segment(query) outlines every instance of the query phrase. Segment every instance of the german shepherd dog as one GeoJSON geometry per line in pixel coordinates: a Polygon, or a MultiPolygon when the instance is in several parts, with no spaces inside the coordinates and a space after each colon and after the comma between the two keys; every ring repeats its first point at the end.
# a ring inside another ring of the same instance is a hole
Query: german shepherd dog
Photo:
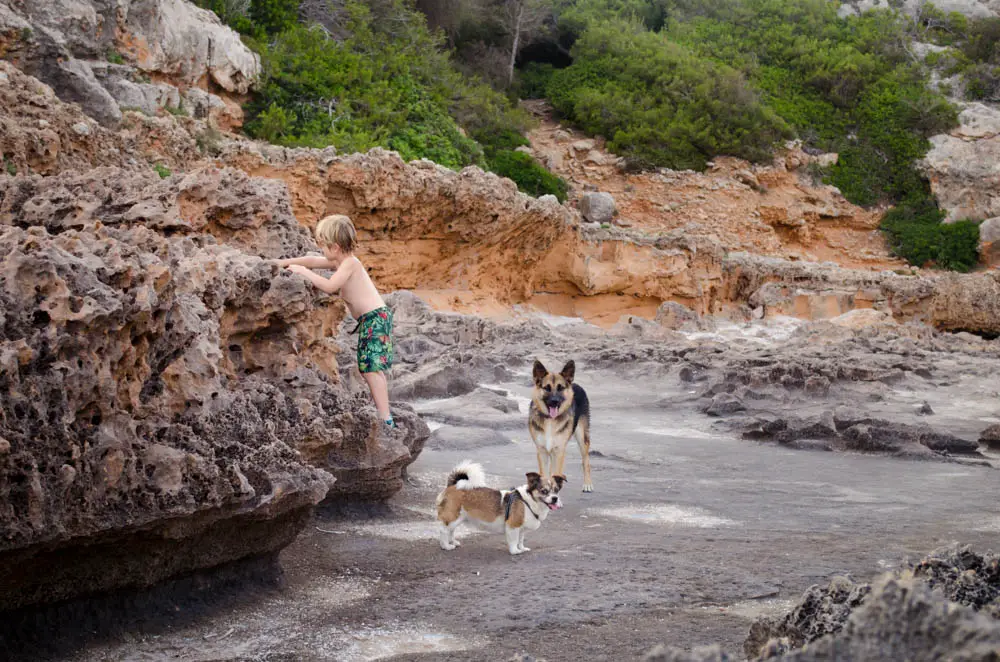
{"type": "Polygon", "coordinates": [[[582,457],[584,479],[582,492],[593,492],[589,457],[590,443],[589,417],[590,413],[589,399],[583,388],[574,383],[575,363],[571,360],[567,362],[560,373],[550,373],[541,362],[536,359],[533,368],[534,389],[530,406],[528,425],[531,436],[535,444],[540,474],[550,477],[554,474],[563,474],[566,448],[571,437],[575,435],[582,457]]]}

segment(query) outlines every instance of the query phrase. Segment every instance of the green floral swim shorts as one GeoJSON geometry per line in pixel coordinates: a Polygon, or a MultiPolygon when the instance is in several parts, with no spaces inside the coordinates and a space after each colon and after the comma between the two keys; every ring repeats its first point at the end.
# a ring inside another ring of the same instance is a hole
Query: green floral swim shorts
{"type": "Polygon", "coordinates": [[[386,307],[381,307],[360,316],[357,329],[359,334],[357,350],[357,357],[359,372],[366,373],[387,371],[391,368],[393,360],[393,344],[392,340],[393,318],[392,311],[386,307]]]}

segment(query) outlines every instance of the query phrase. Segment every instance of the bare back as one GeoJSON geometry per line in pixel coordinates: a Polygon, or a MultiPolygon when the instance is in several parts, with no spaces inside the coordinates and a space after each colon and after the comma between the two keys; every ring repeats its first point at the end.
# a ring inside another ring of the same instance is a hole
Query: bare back
{"type": "Polygon", "coordinates": [[[348,269],[348,278],[340,290],[340,295],[344,300],[352,316],[356,319],[364,314],[385,306],[384,302],[365,268],[358,258],[352,255],[344,260],[338,268],[338,272],[344,269],[348,269]]]}

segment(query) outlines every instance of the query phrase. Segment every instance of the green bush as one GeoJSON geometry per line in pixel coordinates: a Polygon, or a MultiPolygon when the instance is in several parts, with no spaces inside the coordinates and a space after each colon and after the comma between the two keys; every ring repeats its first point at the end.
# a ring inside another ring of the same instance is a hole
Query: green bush
{"type": "Polygon", "coordinates": [[[106,54],[106,59],[109,63],[121,65],[125,64],[125,59],[121,54],[114,50],[108,50],[106,54]]]}
{"type": "Polygon", "coordinates": [[[259,41],[263,41],[269,36],[275,35],[295,26],[298,19],[300,0],[251,0],[247,3],[230,0],[192,0],[196,5],[212,11],[218,15],[221,20],[238,32],[259,41]]]}
{"type": "Polygon", "coordinates": [[[156,163],[154,167],[155,172],[163,179],[170,177],[172,175],[172,171],[168,167],[160,163],[156,163]]]}
{"type": "Polygon", "coordinates": [[[691,51],[635,24],[618,19],[590,25],[573,46],[573,65],[555,72],[547,89],[553,106],[584,131],[609,137],[608,147],[613,151],[649,166],[702,169],[714,155],[727,154],[758,161],[769,158],[776,143],[791,134],[785,122],[762,104],[737,71],[696,56],[691,51]]]}
{"type": "Polygon", "coordinates": [[[453,169],[485,162],[482,148],[466,134],[520,132],[528,125],[525,113],[513,108],[504,96],[456,71],[438,36],[428,32],[422,16],[398,0],[391,11],[398,21],[390,27],[403,33],[394,40],[381,32],[383,23],[374,21],[368,7],[352,0],[344,6],[350,18],[348,38],[335,42],[320,28],[293,27],[272,38],[261,51],[265,72],[262,88],[246,108],[248,120],[244,128],[250,135],[281,144],[321,147],[332,144],[342,151],[363,151],[378,145],[394,149],[405,159],[427,158],[453,169]]]}
{"type": "Polygon", "coordinates": [[[962,75],[966,88],[966,95],[970,100],[987,101],[995,101],[1000,100],[1000,66],[988,63],[979,63],[967,69],[962,75]]]}
{"type": "Polygon", "coordinates": [[[519,97],[527,99],[540,99],[545,97],[548,84],[555,70],[552,64],[532,62],[523,67],[518,74],[518,85],[517,90],[519,97]]]}
{"type": "Polygon", "coordinates": [[[938,207],[936,201],[927,189],[917,189],[884,215],[881,226],[889,240],[891,248],[895,254],[918,266],[934,265],[942,268],[965,272],[974,268],[978,261],[979,228],[976,223],[969,221],[946,224],[941,223],[945,215],[938,207]]]}
{"type": "Polygon", "coordinates": [[[521,152],[506,150],[499,150],[490,158],[489,163],[490,170],[515,182],[519,190],[530,195],[537,197],[548,194],[554,195],[561,203],[567,199],[567,186],[565,181],[550,172],[540,165],[529,155],[521,152]]]}

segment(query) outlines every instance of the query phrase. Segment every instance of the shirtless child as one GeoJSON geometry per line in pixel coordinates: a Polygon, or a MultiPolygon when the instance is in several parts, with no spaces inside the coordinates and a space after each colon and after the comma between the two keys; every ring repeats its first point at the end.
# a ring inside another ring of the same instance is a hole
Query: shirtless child
{"type": "Polygon", "coordinates": [[[380,417],[391,427],[396,427],[389,408],[387,384],[385,372],[391,368],[393,357],[392,331],[393,317],[361,262],[354,254],[357,244],[356,232],[352,222],[346,215],[332,215],[321,219],[315,230],[316,240],[325,257],[307,256],[281,260],[278,264],[308,279],[317,288],[329,294],[339,292],[351,314],[358,322],[359,336],[357,350],[358,369],[367,383],[380,417]],[[332,269],[336,272],[328,279],[315,273],[310,269],[332,269]]]}

